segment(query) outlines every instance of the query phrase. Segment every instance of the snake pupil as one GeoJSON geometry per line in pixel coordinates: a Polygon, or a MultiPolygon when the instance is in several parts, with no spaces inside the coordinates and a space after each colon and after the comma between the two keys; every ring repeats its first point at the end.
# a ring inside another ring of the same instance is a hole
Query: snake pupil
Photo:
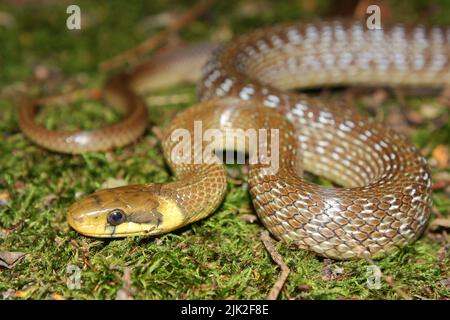
{"type": "Polygon", "coordinates": [[[115,209],[108,213],[107,220],[110,225],[115,226],[116,226],[124,222],[126,217],[123,211],[119,209],[115,209]]]}

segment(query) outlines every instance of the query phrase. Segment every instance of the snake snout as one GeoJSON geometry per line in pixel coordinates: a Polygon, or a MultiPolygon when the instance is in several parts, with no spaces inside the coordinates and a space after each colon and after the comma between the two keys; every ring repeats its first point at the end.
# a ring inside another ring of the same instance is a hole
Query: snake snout
{"type": "Polygon", "coordinates": [[[95,203],[96,196],[93,194],[78,201],[71,206],[69,208],[67,212],[67,219],[70,226],[78,232],[87,236],[99,236],[110,237],[109,232],[105,232],[106,228],[107,210],[103,209],[95,203]]]}

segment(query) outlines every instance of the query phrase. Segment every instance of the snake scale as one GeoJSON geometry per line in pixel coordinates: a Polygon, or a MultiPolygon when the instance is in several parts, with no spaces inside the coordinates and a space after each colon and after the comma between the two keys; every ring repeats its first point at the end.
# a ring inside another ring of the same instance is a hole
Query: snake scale
{"type": "MultiPolygon", "coordinates": [[[[172,134],[181,127],[189,134],[194,134],[194,121],[201,121],[203,130],[212,129],[224,132],[229,129],[274,129],[279,135],[268,134],[264,147],[277,141],[279,168],[273,172],[263,160],[249,165],[249,188],[254,207],[261,221],[273,236],[325,257],[340,259],[383,256],[413,241],[421,234],[429,218],[431,203],[431,180],[429,167],[416,148],[402,135],[339,103],[326,102],[291,90],[298,88],[349,85],[427,86],[440,87],[449,82],[450,32],[442,28],[409,27],[395,25],[378,30],[368,30],[362,23],[335,21],[316,23],[288,23],[261,29],[240,36],[213,53],[204,67],[199,87],[200,103],[176,115],[165,133],[162,143],[165,158],[177,179],[168,183],[133,185],[97,191],[73,204],[68,211],[68,223],[81,234],[97,237],[120,237],[132,235],[157,235],[171,231],[208,216],[218,208],[226,194],[227,182],[224,166],[217,162],[180,162],[178,153],[173,151],[179,147],[172,134]],[[328,178],[341,187],[322,187],[303,178],[303,170],[328,178]]],[[[96,132],[61,133],[47,131],[34,123],[34,104],[26,104],[19,110],[22,130],[32,139],[43,146],[70,153],[110,148],[128,143],[144,131],[147,112],[138,93],[155,75],[155,70],[139,67],[130,73],[113,78],[105,88],[112,101],[127,111],[124,121],[96,132]]],[[[241,151],[249,151],[249,141],[244,138],[233,147],[241,151]]],[[[195,143],[186,147],[193,159],[199,156],[195,143]]],[[[196,62],[186,62],[191,67],[196,67],[204,61],[192,54],[196,62]]]]}

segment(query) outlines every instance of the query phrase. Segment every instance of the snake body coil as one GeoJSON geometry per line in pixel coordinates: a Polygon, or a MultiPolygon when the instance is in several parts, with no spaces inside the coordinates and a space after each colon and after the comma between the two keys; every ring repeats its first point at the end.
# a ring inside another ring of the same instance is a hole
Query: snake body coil
{"type": "MultiPolygon", "coordinates": [[[[193,134],[195,120],[202,120],[203,129],[217,129],[221,132],[231,129],[277,129],[279,133],[279,169],[270,173],[267,166],[260,163],[250,164],[249,185],[254,206],[261,220],[274,236],[326,257],[345,259],[367,256],[379,257],[411,242],[420,235],[429,217],[431,185],[430,171],[425,160],[406,138],[350,109],[290,91],[291,89],[334,85],[412,85],[441,86],[449,82],[449,33],[442,29],[417,27],[409,29],[399,26],[377,30],[368,30],[359,23],[330,22],[318,24],[289,24],[263,29],[241,36],[215,53],[205,67],[199,92],[203,102],[177,115],[166,132],[163,144],[165,157],[178,180],[164,184],[137,185],[99,191],[75,203],[68,211],[68,222],[78,231],[89,236],[108,237],[140,234],[155,235],[170,231],[207,216],[216,210],[222,201],[226,190],[226,179],[223,165],[215,163],[181,163],[174,153],[178,145],[172,134],[181,127],[193,134]],[[303,169],[332,180],[343,187],[321,187],[302,178],[303,169]]],[[[149,75],[139,71],[132,80],[142,84],[149,75]]],[[[267,145],[275,138],[270,134],[267,145]]],[[[250,147],[244,142],[238,148],[250,147]]]]}

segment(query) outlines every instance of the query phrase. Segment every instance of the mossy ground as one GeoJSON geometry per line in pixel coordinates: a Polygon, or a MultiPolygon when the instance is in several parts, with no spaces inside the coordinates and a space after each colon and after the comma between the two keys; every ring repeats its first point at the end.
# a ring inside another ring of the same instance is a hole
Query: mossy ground
{"type": "MultiPolygon", "coordinates": [[[[133,46],[155,31],[151,25],[156,19],[148,17],[175,8],[187,8],[191,2],[187,1],[175,6],[168,1],[116,1],[101,2],[77,1],[88,24],[79,32],[69,32],[65,26],[67,2],[51,1],[44,5],[22,6],[12,5],[13,1],[0,5],[0,10],[14,16],[15,24],[0,27],[0,192],[7,198],[0,206],[0,251],[22,251],[28,255],[11,269],[0,268],[0,291],[4,297],[41,298],[112,299],[123,285],[122,279],[125,268],[130,268],[134,298],[153,299],[264,299],[280,272],[258,238],[263,228],[259,222],[247,223],[241,215],[253,213],[250,200],[240,168],[232,167],[228,194],[219,211],[210,217],[176,232],[156,238],[131,238],[123,240],[99,240],[84,238],[68,227],[65,216],[66,208],[82,195],[92,192],[117,179],[128,183],[161,182],[171,179],[156,138],[151,130],[136,144],[107,153],[90,153],[80,156],[61,155],[43,150],[24,137],[17,125],[15,92],[25,91],[30,94],[53,94],[72,88],[99,86],[108,75],[97,70],[98,63],[133,46]],[[80,267],[81,273],[81,288],[69,290],[67,283],[69,265],[80,267]],[[39,65],[51,73],[45,82],[39,82],[39,65]]],[[[292,271],[279,298],[326,299],[400,299],[395,287],[415,299],[443,299],[450,296],[447,280],[449,260],[444,231],[438,233],[427,230],[417,242],[375,263],[393,280],[390,285],[382,279],[380,289],[369,289],[366,284],[368,276],[367,261],[330,262],[281,243],[275,245],[292,271]]],[[[312,10],[299,2],[265,2],[262,10],[255,0],[253,6],[233,1],[225,1],[217,4],[203,20],[191,23],[180,35],[187,40],[216,38],[230,31],[235,34],[280,21],[317,18],[329,7],[325,1],[307,1],[315,6],[312,10]]],[[[47,108],[41,119],[47,127],[53,127],[60,121],[76,126],[91,127],[119,119],[115,113],[105,111],[98,103],[86,101],[70,107],[47,108]]],[[[430,160],[434,146],[449,144],[448,106],[439,105],[440,119],[447,117],[446,123],[427,118],[411,129],[411,139],[430,160]]],[[[164,126],[175,112],[188,106],[195,101],[195,86],[186,85],[154,93],[153,97],[183,93],[185,103],[152,107],[149,120],[153,125],[164,126]]],[[[392,5],[394,18],[416,23],[427,1],[408,1],[408,7],[402,2],[392,5]]],[[[450,202],[444,189],[433,193],[434,214],[447,218],[450,202]]],[[[449,5],[441,1],[440,8],[426,18],[431,22],[450,24],[449,5]]],[[[438,104],[435,98],[406,98],[407,105],[415,111],[425,104],[438,104]]],[[[381,107],[386,120],[398,102],[389,97],[381,107]]],[[[433,169],[433,176],[448,173],[448,169],[433,169]]],[[[357,107],[367,110],[363,100],[356,100],[357,107]]]]}

